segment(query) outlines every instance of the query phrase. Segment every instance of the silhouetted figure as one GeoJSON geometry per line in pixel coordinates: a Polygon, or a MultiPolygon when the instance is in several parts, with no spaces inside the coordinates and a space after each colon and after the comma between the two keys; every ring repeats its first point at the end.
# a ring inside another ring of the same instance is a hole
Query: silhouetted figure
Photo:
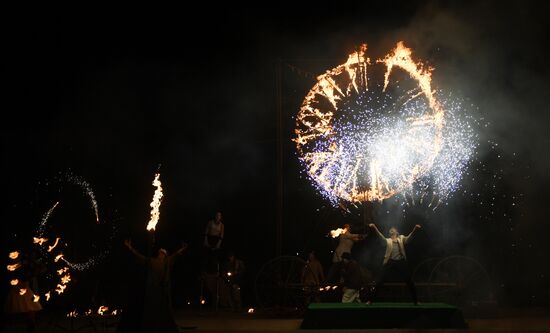
{"type": "Polygon", "coordinates": [[[358,263],[354,260],[349,252],[343,252],[341,258],[342,256],[342,269],[341,273],[343,278],[343,288],[342,303],[361,302],[360,297],[360,291],[362,287],[362,273],[361,268],[358,263]]]}
{"type": "Polygon", "coordinates": [[[204,246],[210,249],[220,249],[224,236],[224,225],[222,216],[222,212],[217,212],[214,220],[209,220],[205,229],[204,240],[204,246]]]}
{"type": "Polygon", "coordinates": [[[311,251],[308,255],[308,259],[302,271],[301,280],[304,287],[305,297],[305,301],[306,305],[312,302],[320,302],[320,290],[321,283],[325,280],[324,271],[322,265],[316,256],[314,251],[311,251]]]}
{"type": "Polygon", "coordinates": [[[130,241],[126,239],[125,244],[131,252],[135,255],[139,262],[147,266],[147,276],[145,288],[143,313],[141,315],[141,324],[139,328],[141,332],[179,332],[176,324],[174,320],[171,305],[171,271],[176,257],[186,251],[187,245],[183,244],[181,248],[169,256],[165,249],[159,249],[156,257],[145,257],[133,248],[130,241]]]}
{"type": "Polygon", "coordinates": [[[237,258],[233,252],[229,252],[224,274],[225,274],[226,279],[228,287],[229,287],[230,305],[234,310],[241,310],[242,306],[241,291],[241,287],[245,270],[245,266],[242,260],[237,258]]]}
{"type": "Polygon", "coordinates": [[[384,283],[390,273],[394,273],[400,276],[400,278],[406,282],[412,297],[414,304],[418,304],[416,288],[412,279],[410,270],[408,266],[406,253],[405,250],[405,245],[412,239],[415,234],[416,230],[420,229],[421,225],[416,225],[412,231],[408,236],[400,235],[397,229],[393,226],[389,231],[390,237],[386,239],[383,235],[373,223],[368,226],[375,230],[375,232],[379,239],[383,241],[386,247],[385,253],[383,261],[383,266],[381,274],[372,292],[368,303],[370,304],[376,296],[377,291],[384,283]]]}
{"type": "Polygon", "coordinates": [[[37,273],[38,265],[32,258],[23,258],[19,257],[9,263],[15,267],[14,274],[10,274],[10,287],[8,291],[4,308],[5,313],[16,319],[20,318],[24,320],[26,327],[26,332],[35,332],[36,316],[36,312],[43,310],[38,297],[35,295],[31,287],[31,282],[37,273]]]}

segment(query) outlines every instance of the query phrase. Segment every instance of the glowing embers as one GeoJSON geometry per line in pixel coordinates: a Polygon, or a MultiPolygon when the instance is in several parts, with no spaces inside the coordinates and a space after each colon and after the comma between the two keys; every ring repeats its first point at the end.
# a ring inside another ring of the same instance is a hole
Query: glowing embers
{"type": "MultiPolygon", "coordinates": [[[[431,69],[413,61],[410,50],[401,43],[382,59],[372,62],[365,55],[367,45],[362,45],[360,49],[349,56],[347,62],[319,76],[317,84],[309,91],[296,118],[295,143],[305,170],[317,189],[334,203],[343,200],[351,202],[377,201],[387,199],[398,193],[413,191],[421,178],[424,182],[436,162],[446,163],[446,159],[439,159],[447,132],[460,131],[462,124],[455,122],[451,124],[445,123],[443,107],[431,86],[431,69]]],[[[465,137],[462,145],[447,145],[449,155],[454,153],[452,149],[466,149],[469,153],[460,155],[467,161],[471,155],[471,135],[465,137]]]]}

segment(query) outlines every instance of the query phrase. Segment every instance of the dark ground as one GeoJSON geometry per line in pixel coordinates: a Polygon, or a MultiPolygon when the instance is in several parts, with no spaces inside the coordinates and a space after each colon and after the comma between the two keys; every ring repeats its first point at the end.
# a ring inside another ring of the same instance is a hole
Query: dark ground
{"type": "MultiPolygon", "coordinates": [[[[225,332],[229,331],[236,332],[244,331],[267,332],[291,332],[300,331],[301,317],[284,317],[267,312],[257,311],[253,314],[225,311],[221,310],[217,312],[209,309],[201,310],[177,309],[174,313],[181,332],[194,331],[225,332]]],[[[469,326],[468,332],[550,332],[550,308],[498,308],[491,315],[484,318],[466,318],[469,326]]],[[[103,317],[93,316],[76,318],[72,323],[74,331],[83,332],[116,332],[117,317],[103,317]]],[[[71,332],[71,323],[63,314],[53,313],[44,313],[39,316],[39,320],[37,332],[71,332]]],[[[21,325],[8,323],[2,332],[8,333],[21,331],[21,325]]],[[[433,329],[428,332],[464,332],[464,330],[450,329],[433,329]]],[[[398,329],[392,329],[391,332],[417,332],[420,330],[398,329]]],[[[332,332],[351,332],[359,330],[329,330],[332,332]]],[[[388,330],[375,329],[368,332],[388,332],[388,330]]],[[[307,330],[307,332],[328,332],[328,330],[307,330]]]]}

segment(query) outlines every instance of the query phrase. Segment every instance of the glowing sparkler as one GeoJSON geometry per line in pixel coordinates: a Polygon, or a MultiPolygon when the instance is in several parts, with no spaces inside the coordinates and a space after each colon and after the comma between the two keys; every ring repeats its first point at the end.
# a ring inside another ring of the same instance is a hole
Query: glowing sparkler
{"type": "Polygon", "coordinates": [[[150,205],[151,209],[152,207],[150,220],[148,223],[146,229],[149,231],[154,231],[158,222],[160,215],[160,207],[163,195],[161,183],[159,178],[161,173],[157,173],[154,180],[152,184],[156,187],[154,194],[153,199],[150,205]]]}
{"type": "Polygon", "coordinates": [[[39,301],[40,300],[40,296],[38,295],[33,295],[33,302],[35,302],[35,303],[39,301]]]}
{"type": "Polygon", "coordinates": [[[46,294],[45,292],[46,301],[50,301],[49,300],[51,296],[51,292],[47,292],[46,294]]]}
{"type": "Polygon", "coordinates": [[[473,132],[455,115],[460,105],[451,101],[442,101],[431,85],[431,77],[433,69],[413,60],[411,50],[400,41],[395,48],[382,59],[372,62],[366,55],[367,45],[363,45],[349,56],[346,62],[317,77],[317,82],[306,95],[296,119],[295,142],[300,159],[308,175],[320,192],[335,204],[340,200],[351,202],[380,201],[391,197],[398,193],[406,193],[421,185],[444,198],[456,188],[463,170],[473,153],[473,132]]]}
{"type": "Polygon", "coordinates": [[[27,290],[26,288],[22,288],[19,290],[19,294],[22,295],[26,294],[27,290]]]}
{"type": "Polygon", "coordinates": [[[19,280],[17,279],[14,279],[10,280],[10,285],[14,286],[18,284],[19,282],[19,280]]]}
{"type": "Polygon", "coordinates": [[[9,254],[9,258],[13,260],[17,259],[19,256],[19,252],[17,251],[13,251],[15,252],[10,252],[9,254]]]}

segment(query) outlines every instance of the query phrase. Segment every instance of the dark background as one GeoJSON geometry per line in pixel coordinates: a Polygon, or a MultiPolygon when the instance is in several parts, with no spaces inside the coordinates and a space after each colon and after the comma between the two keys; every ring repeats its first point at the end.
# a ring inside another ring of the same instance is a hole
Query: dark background
{"type": "MultiPolygon", "coordinates": [[[[316,249],[325,265],[329,265],[332,242],[323,235],[348,221],[361,231],[363,227],[360,208],[347,213],[328,204],[303,177],[292,142],[294,117],[304,96],[314,83],[313,77],[343,62],[359,44],[367,42],[371,59],[382,57],[400,39],[415,50],[413,56],[435,66],[434,84],[469,101],[476,107],[468,108],[483,125],[478,128],[480,147],[459,191],[434,213],[422,206],[403,210],[390,202],[376,205],[375,221],[385,230],[395,223],[406,233],[417,222],[425,226],[410,254],[413,264],[429,257],[459,254],[476,258],[490,274],[499,302],[514,305],[548,305],[550,301],[548,251],[545,238],[549,231],[547,211],[549,121],[547,48],[548,36],[547,4],[536,2],[482,2],[395,1],[383,3],[342,4],[316,1],[309,10],[289,3],[269,4],[261,9],[239,6],[176,8],[63,8],[5,9],[2,20],[2,182],[4,189],[2,233],[3,253],[27,246],[44,212],[61,197],[63,211],[50,220],[80,249],[72,255],[84,257],[90,243],[104,248],[109,232],[96,230],[87,198],[70,186],[61,187],[54,179],[69,172],[89,181],[97,198],[102,221],[118,227],[109,257],[94,269],[82,275],[65,302],[78,295],[80,301],[92,294],[101,294],[110,303],[121,303],[136,270],[121,241],[129,236],[143,253],[150,247],[145,230],[153,188],[150,184],[159,165],[165,194],[155,243],[174,251],[182,240],[191,243],[190,253],[175,266],[174,302],[179,305],[196,298],[198,255],[205,223],[219,210],[224,214],[226,230],[225,248],[235,250],[248,266],[244,295],[246,304],[254,304],[253,279],[264,263],[276,256],[277,142],[276,87],[282,88],[283,208],[283,254],[303,256],[306,250],[316,249]],[[274,79],[277,68],[283,73],[279,82],[274,79]]],[[[354,255],[369,268],[376,269],[381,250],[370,244],[357,245],[354,255]]]]}

